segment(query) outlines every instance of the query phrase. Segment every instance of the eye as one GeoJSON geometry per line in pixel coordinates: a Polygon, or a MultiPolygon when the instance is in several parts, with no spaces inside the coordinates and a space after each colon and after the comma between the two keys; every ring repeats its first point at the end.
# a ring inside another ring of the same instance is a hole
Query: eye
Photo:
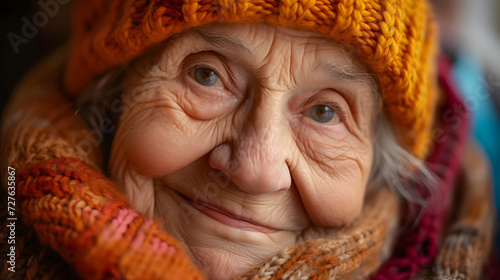
{"type": "Polygon", "coordinates": [[[212,69],[206,68],[197,68],[193,70],[191,75],[194,80],[198,83],[205,86],[212,86],[216,84],[220,79],[219,75],[214,71],[212,69]]]}
{"type": "Polygon", "coordinates": [[[336,115],[337,114],[335,110],[325,105],[315,105],[310,108],[310,114],[311,118],[318,122],[322,123],[326,123],[332,120],[336,115]]]}

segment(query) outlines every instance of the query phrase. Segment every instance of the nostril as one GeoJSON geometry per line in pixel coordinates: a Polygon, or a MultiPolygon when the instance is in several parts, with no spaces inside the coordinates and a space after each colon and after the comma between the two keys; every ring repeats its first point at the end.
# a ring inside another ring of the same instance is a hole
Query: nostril
{"type": "Polygon", "coordinates": [[[240,161],[245,159],[238,158],[234,159],[233,154],[232,148],[229,143],[224,143],[215,147],[210,153],[208,160],[209,165],[211,168],[220,170],[228,176],[232,177],[237,176],[243,171],[241,167],[240,161]]]}
{"type": "Polygon", "coordinates": [[[210,152],[208,160],[209,166],[214,169],[217,169],[229,175],[228,172],[229,172],[228,167],[230,167],[231,151],[229,146],[226,142],[217,146],[210,152]]]}
{"type": "Polygon", "coordinates": [[[251,145],[247,142],[239,142],[235,148],[230,143],[224,143],[214,148],[210,153],[208,159],[208,163],[211,168],[219,170],[227,176],[238,188],[247,193],[252,194],[261,194],[273,192],[290,187],[291,181],[291,177],[287,162],[283,158],[281,153],[276,153],[261,145],[251,145]]]}

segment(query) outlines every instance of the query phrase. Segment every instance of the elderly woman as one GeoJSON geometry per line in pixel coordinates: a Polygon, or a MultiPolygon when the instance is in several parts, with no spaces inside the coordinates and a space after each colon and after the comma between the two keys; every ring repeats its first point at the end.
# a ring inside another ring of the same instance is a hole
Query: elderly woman
{"type": "Polygon", "coordinates": [[[14,187],[6,188],[8,196],[16,200],[16,211],[6,217],[18,217],[14,248],[2,272],[16,278],[47,275],[51,278],[77,277],[92,279],[344,279],[479,278],[488,259],[493,225],[487,166],[479,153],[467,142],[467,116],[447,77],[444,59],[438,72],[435,54],[435,27],[426,1],[409,1],[123,1],[77,1],[72,42],[41,65],[21,83],[4,116],[2,142],[3,162],[14,187]]]}

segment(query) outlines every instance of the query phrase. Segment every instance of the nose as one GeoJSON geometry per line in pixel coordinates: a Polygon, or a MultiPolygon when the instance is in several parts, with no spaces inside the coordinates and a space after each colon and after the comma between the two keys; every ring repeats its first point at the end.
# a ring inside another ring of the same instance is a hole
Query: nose
{"type": "Polygon", "coordinates": [[[261,194],[270,193],[289,188],[291,184],[291,177],[287,161],[287,135],[288,131],[286,123],[281,114],[275,111],[268,106],[263,106],[258,109],[252,111],[239,126],[232,140],[226,142],[214,148],[209,156],[209,165],[213,168],[218,169],[225,173],[240,189],[249,194],[261,194]]]}

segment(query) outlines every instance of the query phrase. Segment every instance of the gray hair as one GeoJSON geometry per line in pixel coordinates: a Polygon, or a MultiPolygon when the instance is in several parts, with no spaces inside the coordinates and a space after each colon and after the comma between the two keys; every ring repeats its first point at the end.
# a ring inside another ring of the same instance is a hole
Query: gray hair
{"type": "MultiPolygon", "coordinates": [[[[373,144],[374,156],[371,171],[368,182],[366,197],[369,197],[380,188],[388,187],[395,193],[407,201],[416,205],[425,206],[430,195],[437,186],[438,181],[435,175],[426,166],[424,162],[413,155],[404,147],[384,111],[379,109],[376,116],[375,125],[375,138],[373,144]],[[425,193],[421,193],[417,186],[425,187],[425,193]]],[[[122,68],[113,70],[102,76],[87,88],[81,99],[77,100],[77,106],[93,131],[102,129],[102,120],[106,118],[111,119],[114,125],[118,124],[121,111],[111,105],[122,102],[122,85],[126,68],[122,68]]],[[[108,158],[111,143],[115,132],[104,135],[104,143],[109,146],[103,148],[104,158],[108,158]]],[[[379,91],[377,87],[373,86],[375,92],[378,97],[379,91]]],[[[126,103],[120,106],[127,106],[126,103]]]]}
{"type": "Polygon", "coordinates": [[[392,125],[383,113],[378,116],[375,126],[374,157],[369,182],[369,187],[368,192],[387,186],[394,192],[409,202],[417,205],[424,206],[427,204],[429,196],[433,194],[438,184],[438,179],[434,173],[426,166],[424,161],[416,157],[403,147],[400,140],[396,134],[392,125]],[[424,188],[424,193],[421,193],[422,189],[419,189],[419,185],[424,188]]]}

